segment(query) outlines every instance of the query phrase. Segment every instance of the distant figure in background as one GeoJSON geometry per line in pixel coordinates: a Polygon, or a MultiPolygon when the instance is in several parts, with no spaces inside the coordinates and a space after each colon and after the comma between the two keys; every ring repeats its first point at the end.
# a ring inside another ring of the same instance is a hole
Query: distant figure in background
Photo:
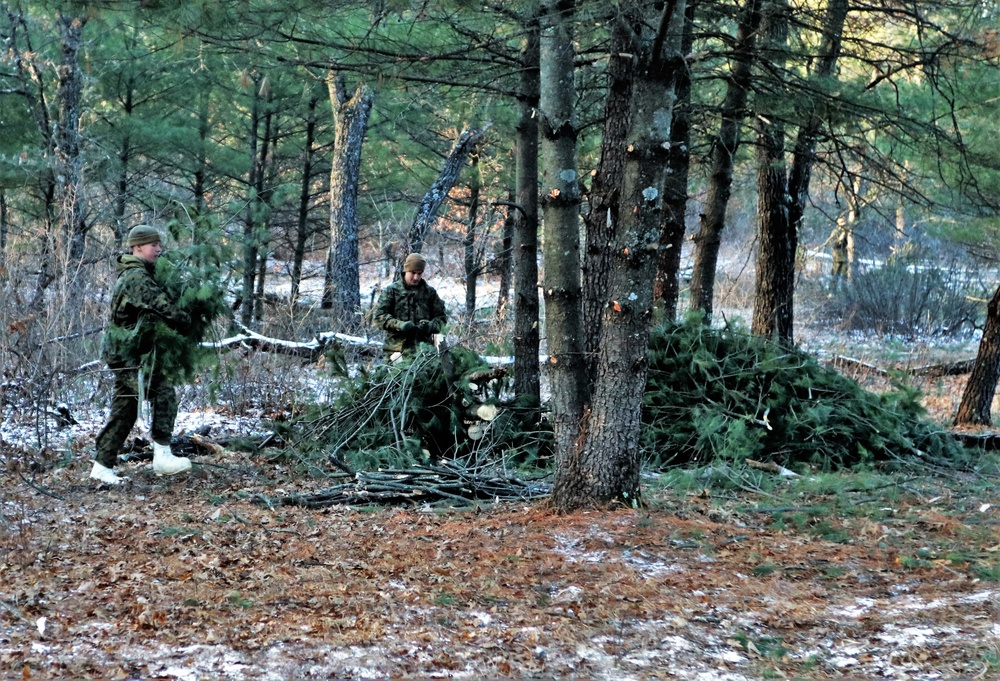
{"type": "MultiPolygon", "coordinates": [[[[163,250],[159,230],[147,225],[137,225],[129,231],[125,242],[132,252],[118,256],[115,263],[118,276],[112,292],[110,322],[102,340],[101,355],[115,376],[110,418],[95,440],[96,455],[90,478],[107,485],[118,485],[125,481],[113,471],[120,450],[137,419],[140,400],[140,367],[142,356],[155,349],[148,325],[160,318],[174,328],[182,328],[191,322],[188,315],[177,307],[155,280],[155,264],[163,250]]],[[[154,364],[145,379],[145,390],[152,404],[153,471],[158,475],[172,475],[190,470],[192,464],[188,458],[174,456],[169,447],[178,407],[174,387],[165,380],[156,366],[154,353],[154,364]]]]}
{"type": "Polygon", "coordinates": [[[845,218],[841,217],[837,219],[837,224],[827,241],[831,246],[832,263],[831,293],[837,293],[841,279],[848,275],[848,232],[845,218]]]}
{"type": "Polygon", "coordinates": [[[420,343],[433,343],[433,336],[441,332],[448,320],[444,303],[434,288],[427,284],[423,277],[427,261],[418,253],[411,253],[404,261],[402,277],[385,288],[380,297],[374,316],[375,324],[386,332],[383,350],[387,357],[394,360],[405,354],[412,354],[420,343]]]}

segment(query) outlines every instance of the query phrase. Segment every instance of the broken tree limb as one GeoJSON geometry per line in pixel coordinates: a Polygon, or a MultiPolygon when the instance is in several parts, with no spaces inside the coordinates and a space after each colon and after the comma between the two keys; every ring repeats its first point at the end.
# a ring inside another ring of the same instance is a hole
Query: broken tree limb
{"type": "Polygon", "coordinates": [[[900,373],[918,377],[927,377],[932,378],[936,377],[962,375],[970,373],[975,363],[975,359],[963,360],[938,364],[925,365],[917,367],[887,369],[858,359],[837,355],[832,360],[833,367],[848,367],[865,370],[883,376],[887,376],[891,373],[900,373]]]}
{"type": "MultiPolygon", "coordinates": [[[[490,126],[488,123],[481,128],[463,131],[451,149],[437,178],[421,201],[415,218],[408,232],[406,248],[400,250],[400,257],[404,257],[411,252],[420,252],[426,235],[448,195],[457,180],[468,157],[490,126]]],[[[397,274],[401,271],[402,261],[397,264],[397,274]]]]}
{"type": "Polygon", "coordinates": [[[328,332],[319,334],[309,341],[292,341],[268,337],[257,333],[241,324],[237,323],[241,333],[221,340],[201,343],[203,347],[209,347],[222,350],[236,347],[253,349],[264,352],[294,356],[316,362],[332,347],[348,345],[374,353],[381,347],[381,343],[377,341],[339,333],[328,332]]]}

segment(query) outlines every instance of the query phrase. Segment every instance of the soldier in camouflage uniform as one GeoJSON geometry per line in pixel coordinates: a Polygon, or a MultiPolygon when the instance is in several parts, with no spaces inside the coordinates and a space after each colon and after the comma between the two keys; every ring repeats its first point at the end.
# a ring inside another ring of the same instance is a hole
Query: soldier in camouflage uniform
{"type": "Polygon", "coordinates": [[[112,292],[110,323],[102,339],[101,355],[114,375],[114,389],[109,420],[95,440],[96,456],[90,477],[104,484],[117,485],[125,481],[113,471],[118,453],[136,421],[141,397],[139,382],[141,358],[149,353],[152,359],[143,366],[147,395],[152,407],[153,470],[158,475],[172,475],[190,470],[191,462],[186,458],[173,456],[169,446],[178,407],[174,387],[165,380],[156,364],[152,330],[157,320],[161,320],[178,329],[190,323],[188,315],[177,307],[155,280],[155,263],[162,251],[161,235],[154,227],[139,225],[131,229],[125,241],[132,253],[119,255],[116,261],[117,279],[112,292]]]}
{"type": "Polygon", "coordinates": [[[433,336],[442,331],[447,320],[445,305],[435,290],[422,279],[427,262],[419,253],[412,253],[405,259],[402,278],[385,288],[380,297],[374,316],[375,323],[387,333],[382,349],[387,356],[394,359],[400,355],[413,353],[419,343],[433,343],[433,336]]]}

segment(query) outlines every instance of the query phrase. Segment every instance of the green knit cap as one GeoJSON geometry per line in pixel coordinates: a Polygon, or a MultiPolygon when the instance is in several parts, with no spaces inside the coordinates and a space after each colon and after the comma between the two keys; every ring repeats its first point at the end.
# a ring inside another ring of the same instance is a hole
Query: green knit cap
{"type": "Polygon", "coordinates": [[[148,225],[141,224],[135,226],[129,231],[125,242],[127,247],[139,246],[151,243],[162,241],[162,237],[159,231],[155,228],[148,225]]]}

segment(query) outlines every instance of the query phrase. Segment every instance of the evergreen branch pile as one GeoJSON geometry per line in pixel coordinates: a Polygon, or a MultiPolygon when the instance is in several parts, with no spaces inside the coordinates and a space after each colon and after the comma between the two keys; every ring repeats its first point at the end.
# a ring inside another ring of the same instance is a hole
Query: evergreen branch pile
{"type": "Polygon", "coordinates": [[[493,467],[478,467],[466,468],[456,461],[445,464],[357,473],[353,480],[315,493],[290,495],[276,500],[264,499],[267,505],[281,504],[317,508],[341,504],[353,505],[380,504],[423,504],[443,502],[466,505],[481,501],[527,501],[547,497],[551,486],[543,481],[516,479],[493,467]]]}
{"type": "Polygon", "coordinates": [[[407,468],[444,459],[462,459],[474,466],[486,461],[508,460],[524,466],[548,457],[551,446],[550,432],[540,424],[539,407],[506,400],[505,379],[496,379],[480,384],[471,379],[490,370],[478,355],[458,346],[441,355],[432,346],[422,346],[415,355],[368,370],[362,368],[355,377],[340,376],[342,390],[332,404],[314,405],[292,420],[274,424],[274,432],[288,444],[290,451],[312,469],[325,469],[329,461],[339,468],[342,463],[354,470],[376,470],[382,468],[407,468]],[[488,422],[473,416],[477,407],[490,406],[488,422]]]}
{"type": "Polygon", "coordinates": [[[722,460],[738,463],[746,459],[775,462],[788,467],[798,464],[829,470],[882,461],[923,459],[944,463],[960,455],[961,449],[945,430],[924,419],[917,391],[900,386],[882,396],[866,391],[854,381],[822,366],[807,354],[729,327],[720,330],[707,327],[695,318],[684,323],[657,328],[650,336],[648,383],[644,397],[643,440],[651,467],[722,460]]]}

